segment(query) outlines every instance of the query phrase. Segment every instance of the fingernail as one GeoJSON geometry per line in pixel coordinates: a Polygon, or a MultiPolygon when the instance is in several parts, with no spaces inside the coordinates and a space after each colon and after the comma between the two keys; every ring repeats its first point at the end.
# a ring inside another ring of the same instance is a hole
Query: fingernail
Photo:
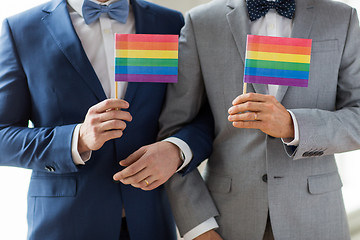
{"type": "Polygon", "coordinates": [[[118,180],[114,180],[113,178],[113,182],[119,184],[121,182],[118,180]]]}

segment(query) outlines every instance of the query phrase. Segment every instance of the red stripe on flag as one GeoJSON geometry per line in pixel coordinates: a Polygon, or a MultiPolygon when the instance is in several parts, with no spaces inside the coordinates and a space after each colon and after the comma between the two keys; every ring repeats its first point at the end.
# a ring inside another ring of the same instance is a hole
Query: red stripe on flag
{"type": "Polygon", "coordinates": [[[141,42],[178,42],[178,35],[170,35],[150,34],[116,34],[116,41],[122,41],[141,42]]]}
{"type": "Polygon", "coordinates": [[[117,41],[116,44],[116,49],[135,50],[178,50],[178,42],[131,42],[121,41],[117,41]]]}
{"type": "Polygon", "coordinates": [[[280,45],[301,46],[299,47],[311,47],[312,45],[312,40],[310,39],[291,38],[275,37],[264,36],[252,35],[248,35],[247,40],[248,43],[269,44],[280,45]]]}

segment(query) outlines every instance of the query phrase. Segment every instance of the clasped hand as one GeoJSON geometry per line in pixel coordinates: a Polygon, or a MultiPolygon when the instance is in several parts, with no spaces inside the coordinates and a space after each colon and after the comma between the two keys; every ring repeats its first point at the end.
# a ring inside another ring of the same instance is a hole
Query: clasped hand
{"type": "Polygon", "coordinates": [[[241,128],[258,129],[271,136],[278,138],[294,138],[294,128],[292,118],[290,114],[283,105],[278,102],[274,96],[254,93],[249,93],[238,96],[232,103],[233,105],[228,111],[229,115],[228,120],[232,122],[233,126],[237,128],[241,128]]]}
{"type": "Polygon", "coordinates": [[[183,161],[180,158],[180,150],[174,143],[163,141],[148,145],[143,147],[136,151],[128,157],[120,162],[120,166],[126,166],[125,169],[115,174],[112,178],[116,181],[120,181],[124,184],[131,185],[134,187],[144,190],[152,190],[164,183],[174,174],[183,161]]]}

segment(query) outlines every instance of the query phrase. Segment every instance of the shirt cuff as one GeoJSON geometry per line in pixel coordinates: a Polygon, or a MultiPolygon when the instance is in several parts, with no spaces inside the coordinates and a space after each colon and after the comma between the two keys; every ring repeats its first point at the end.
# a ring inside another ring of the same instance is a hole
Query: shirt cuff
{"type": "Polygon", "coordinates": [[[89,160],[91,157],[92,151],[88,151],[84,153],[80,154],[78,151],[78,145],[79,133],[81,125],[82,124],[78,124],[75,128],[73,133],[72,140],[71,150],[72,154],[73,162],[77,165],[85,165],[85,162],[89,160]]]}
{"type": "Polygon", "coordinates": [[[289,146],[298,146],[299,144],[299,129],[297,120],[293,112],[289,110],[288,111],[292,118],[294,126],[294,137],[293,139],[289,138],[282,139],[283,143],[289,146]]]}
{"type": "Polygon", "coordinates": [[[182,156],[183,162],[183,164],[178,168],[177,172],[181,171],[184,168],[188,165],[193,157],[193,154],[190,148],[187,143],[180,139],[175,137],[170,137],[163,140],[164,141],[170,142],[172,143],[179,147],[180,151],[180,156],[182,156]]]}
{"type": "Polygon", "coordinates": [[[201,235],[202,234],[219,227],[214,217],[212,217],[207,220],[194,228],[188,232],[183,236],[184,240],[191,240],[201,235]]]}

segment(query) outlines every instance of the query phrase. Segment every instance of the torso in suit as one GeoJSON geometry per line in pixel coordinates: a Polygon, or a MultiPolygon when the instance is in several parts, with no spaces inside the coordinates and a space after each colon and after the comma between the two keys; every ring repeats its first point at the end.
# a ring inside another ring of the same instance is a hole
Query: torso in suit
{"type": "MultiPolygon", "coordinates": [[[[350,239],[341,190],[342,185],[333,154],[360,148],[360,31],[356,11],[348,6],[341,3],[324,0],[301,0],[297,1],[292,37],[299,38],[309,38],[313,40],[309,87],[303,88],[280,86],[276,97],[281,104],[294,113],[298,122],[300,139],[298,147],[288,147],[278,138],[270,137],[259,130],[234,128],[228,120],[228,110],[232,105],[233,100],[242,93],[246,40],[246,36],[250,33],[249,20],[245,0],[215,0],[190,11],[180,38],[180,51],[179,84],[170,88],[168,94],[174,104],[166,108],[161,121],[164,126],[161,133],[168,133],[190,120],[195,115],[204,95],[207,96],[215,121],[215,139],[213,143],[213,152],[206,166],[204,176],[206,187],[202,182],[196,170],[183,178],[177,175],[167,184],[175,217],[181,233],[185,233],[218,212],[216,219],[221,227],[217,230],[226,240],[259,240],[263,238],[268,214],[269,213],[275,240],[325,239],[329,240],[350,239]],[[176,106],[187,106],[184,111],[176,115],[176,106]],[[176,194],[191,196],[191,199],[181,200],[176,194]],[[211,196],[204,194],[208,187],[211,196]]],[[[250,84],[248,91],[266,94],[266,85],[250,84]]],[[[195,168],[199,162],[191,162],[188,172],[195,168]]]]}
{"type": "MultiPolygon", "coordinates": [[[[122,138],[106,142],[100,150],[93,152],[90,160],[83,166],[76,166],[73,162],[71,151],[72,134],[75,126],[83,121],[89,108],[107,98],[73,28],[65,0],[54,0],[50,2],[5,20],[3,26],[0,43],[0,165],[28,168],[33,170],[28,193],[28,239],[66,240],[94,239],[119,240],[122,215],[122,209],[125,209],[130,237],[135,240],[150,239],[163,240],[176,239],[174,222],[164,188],[160,187],[152,191],[145,191],[113,182],[112,175],[122,169],[118,162],[142,146],[156,141],[158,130],[158,120],[166,90],[166,84],[154,83],[129,83],[125,98],[130,104],[129,112],[133,115],[133,121],[128,123],[122,138]],[[27,128],[29,119],[34,123],[34,129],[27,128]]],[[[140,0],[131,0],[135,17],[136,33],[179,34],[184,19],[180,13],[140,0]]],[[[199,149],[200,156],[210,150],[199,149]]]]}

